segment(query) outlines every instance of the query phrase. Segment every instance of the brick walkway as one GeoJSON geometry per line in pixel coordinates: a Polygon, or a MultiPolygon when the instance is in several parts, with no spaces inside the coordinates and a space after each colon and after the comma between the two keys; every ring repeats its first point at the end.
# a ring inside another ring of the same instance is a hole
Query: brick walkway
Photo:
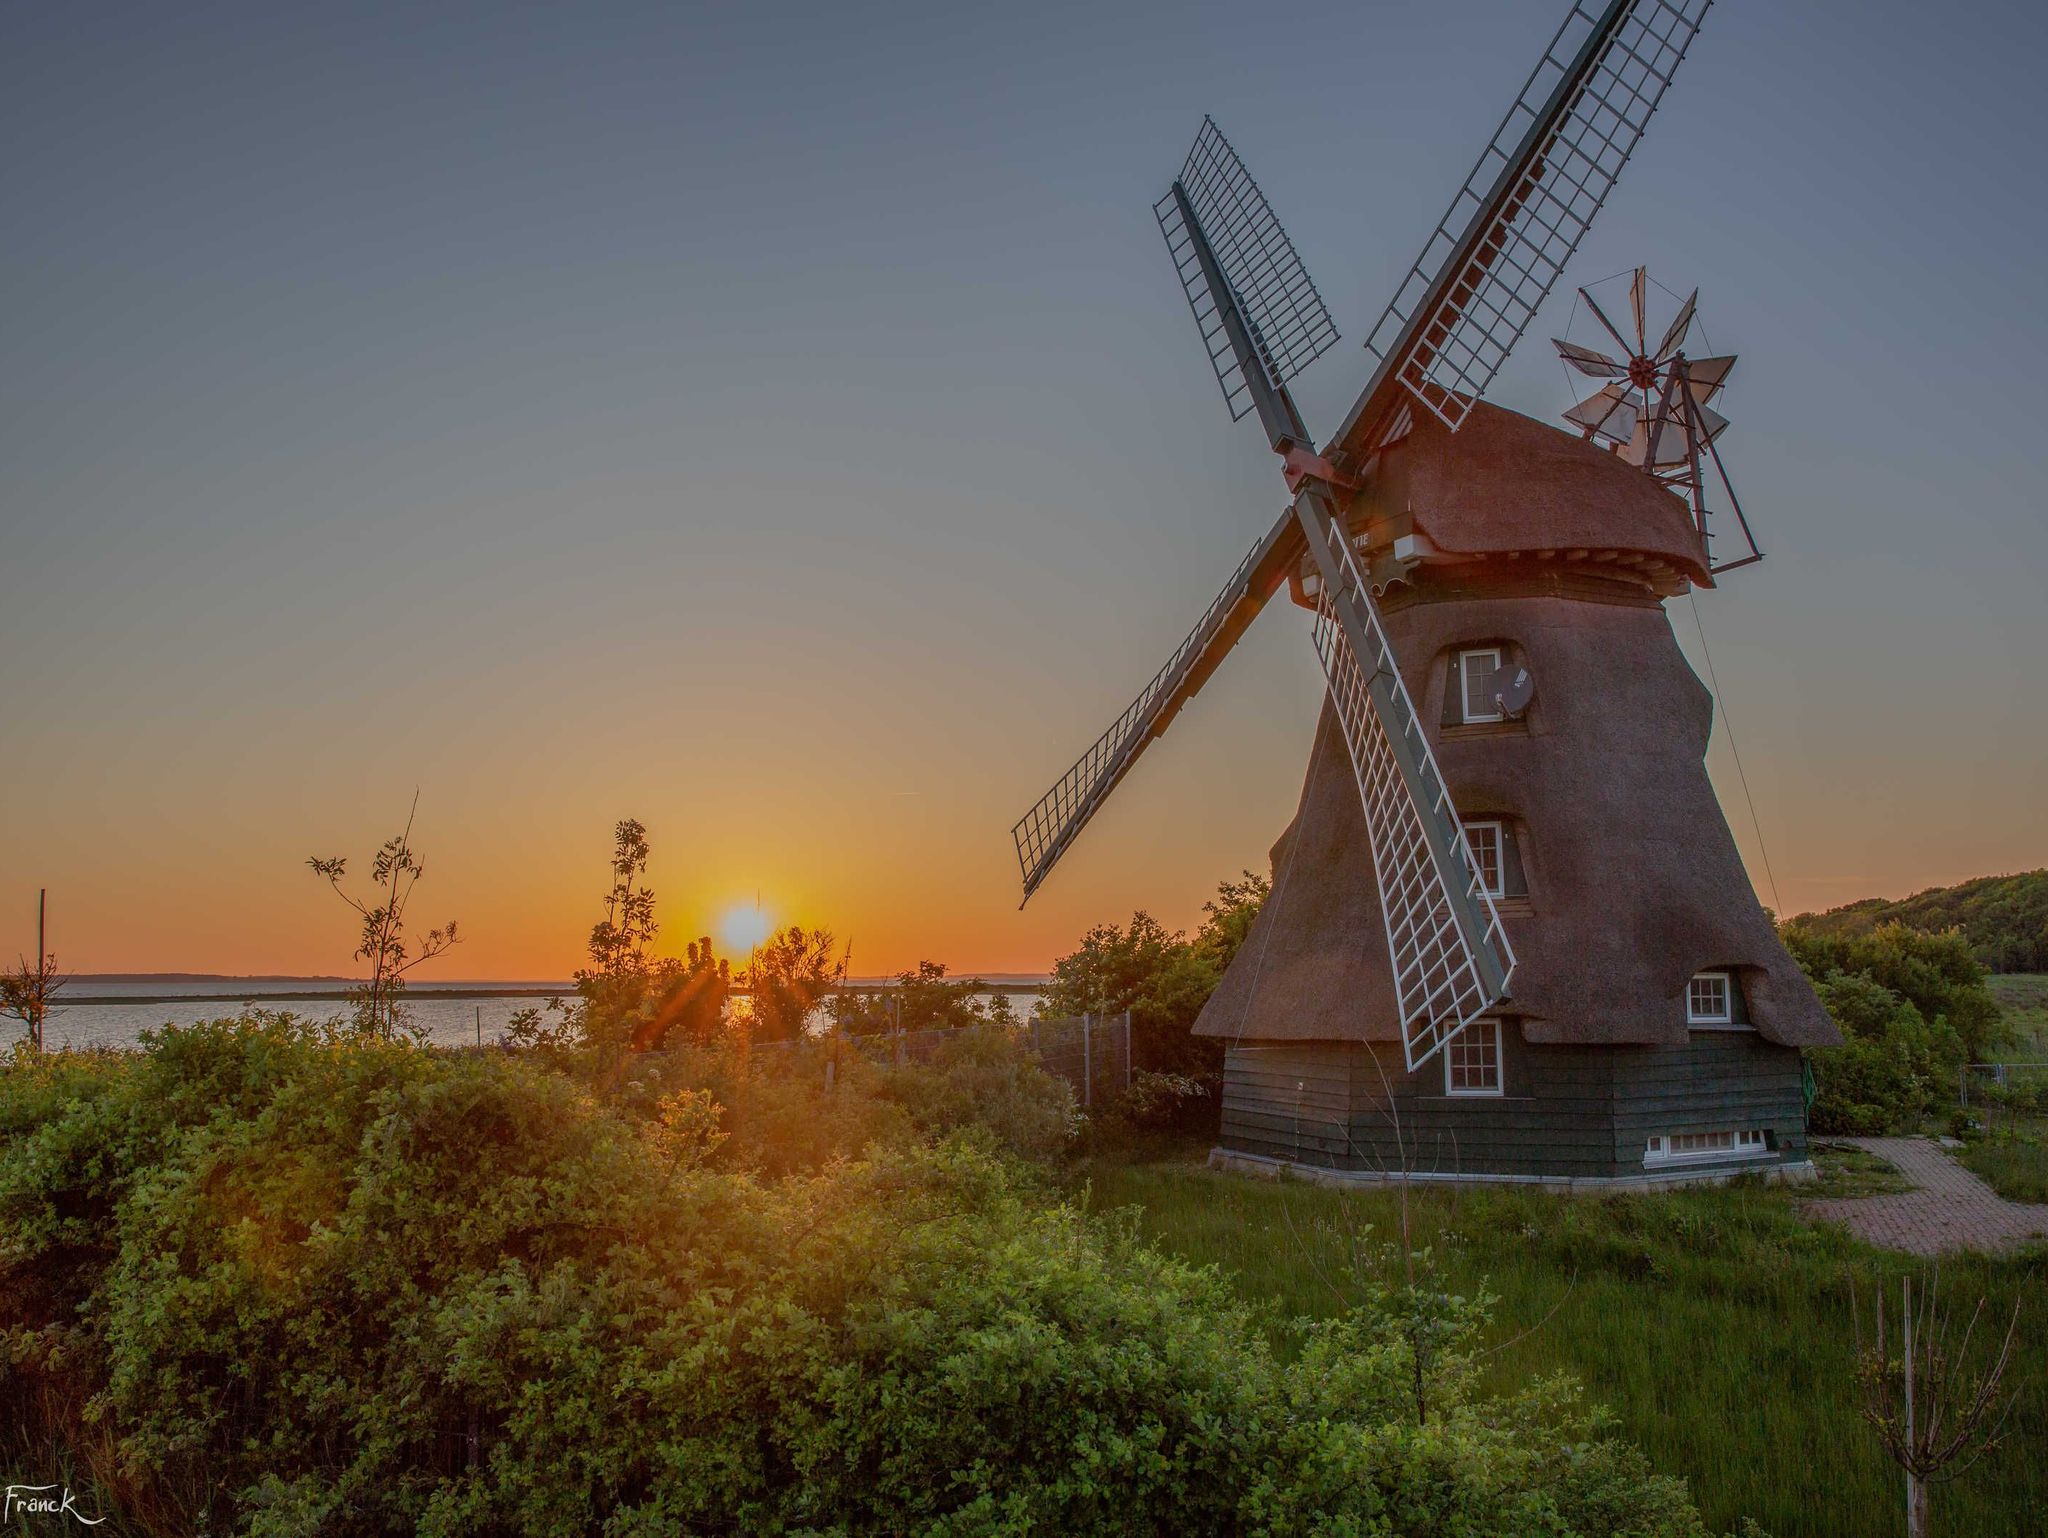
{"type": "Polygon", "coordinates": [[[1801,1204],[1807,1216],[1841,1223],[1859,1238],[1879,1247],[1926,1256],[1961,1250],[1998,1251],[2017,1246],[2030,1238],[2048,1237],[2048,1205],[2014,1203],[2003,1198],[1929,1138],[1847,1138],[1838,1140],[1868,1151],[1896,1167],[1917,1189],[1899,1194],[1812,1201],[1801,1204]]]}

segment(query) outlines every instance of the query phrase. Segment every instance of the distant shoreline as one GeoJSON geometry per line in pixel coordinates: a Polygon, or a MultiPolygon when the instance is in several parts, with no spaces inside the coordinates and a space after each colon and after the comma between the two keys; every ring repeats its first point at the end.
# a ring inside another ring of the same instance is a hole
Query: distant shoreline
{"type": "MultiPolygon", "coordinates": [[[[58,994],[51,999],[51,1008],[206,1003],[239,1004],[343,1001],[358,982],[352,979],[294,978],[288,981],[334,982],[337,986],[326,989],[261,989],[230,992],[155,994],[58,994]]],[[[412,986],[404,990],[405,998],[416,1001],[577,997],[575,986],[559,984],[412,986]]],[[[971,977],[947,980],[981,982],[983,992],[1030,995],[1042,994],[1050,984],[1046,979],[1014,980],[971,977]]],[[[94,982],[210,981],[215,979],[205,974],[163,974],[141,975],[100,974],[72,980],[94,982]]],[[[872,994],[890,991],[901,985],[894,979],[852,981],[831,991],[844,994],[872,994]]],[[[734,996],[748,996],[752,990],[736,984],[731,991],[734,996]]]]}

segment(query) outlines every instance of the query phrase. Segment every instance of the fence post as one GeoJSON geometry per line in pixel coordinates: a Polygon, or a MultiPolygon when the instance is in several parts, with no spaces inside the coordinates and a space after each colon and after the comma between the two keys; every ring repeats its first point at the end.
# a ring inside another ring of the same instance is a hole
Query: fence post
{"type": "Polygon", "coordinates": [[[1091,1038],[1092,1014],[1084,1012],[1082,1019],[1082,1032],[1084,1083],[1083,1107],[1092,1108],[1092,1043],[1091,1038]]]}

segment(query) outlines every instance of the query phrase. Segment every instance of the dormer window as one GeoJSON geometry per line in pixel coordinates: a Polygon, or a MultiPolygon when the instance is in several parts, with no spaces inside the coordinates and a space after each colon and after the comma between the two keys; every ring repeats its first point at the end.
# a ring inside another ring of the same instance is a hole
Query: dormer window
{"type": "Polygon", "coordinates": [[[1501,722],[1505,719],[1497,698],[1495,680],[1504,660],[1500,647],[1462,649],[1454,655],[1453,674],[1457,692],[1458,719],[1465,724],[1501,722]]]}
{"type": "Polygon", "coordinates": [[[1498,898],[1506,895],[1506,837],[1504,824],[1497,820],[1469,821],[1464,824],[1468,847],[1481,890],[1488,896],[1498,898]]]}
{"type": "Polygon", "coordinates": [[[1694,975],[1689,981],[1687,993],[1687,1023],[1696,1026],[1726,1026],[1734,1023],[1734,991],[1730,974],[1725,971],[1706,971],[1694,975]]]}

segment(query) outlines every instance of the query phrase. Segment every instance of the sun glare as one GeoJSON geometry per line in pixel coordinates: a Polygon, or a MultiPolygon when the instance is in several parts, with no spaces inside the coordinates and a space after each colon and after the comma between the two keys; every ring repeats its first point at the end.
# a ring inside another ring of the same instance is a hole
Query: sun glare
{"type": "Polygon", "coordinates": [[[729,953],[737,954],[750,951],[769,937],[772,927],[766,909],[757,903],[737,904],[727,908],[718,920],[717,931],[720,942],[729,953]]]}

